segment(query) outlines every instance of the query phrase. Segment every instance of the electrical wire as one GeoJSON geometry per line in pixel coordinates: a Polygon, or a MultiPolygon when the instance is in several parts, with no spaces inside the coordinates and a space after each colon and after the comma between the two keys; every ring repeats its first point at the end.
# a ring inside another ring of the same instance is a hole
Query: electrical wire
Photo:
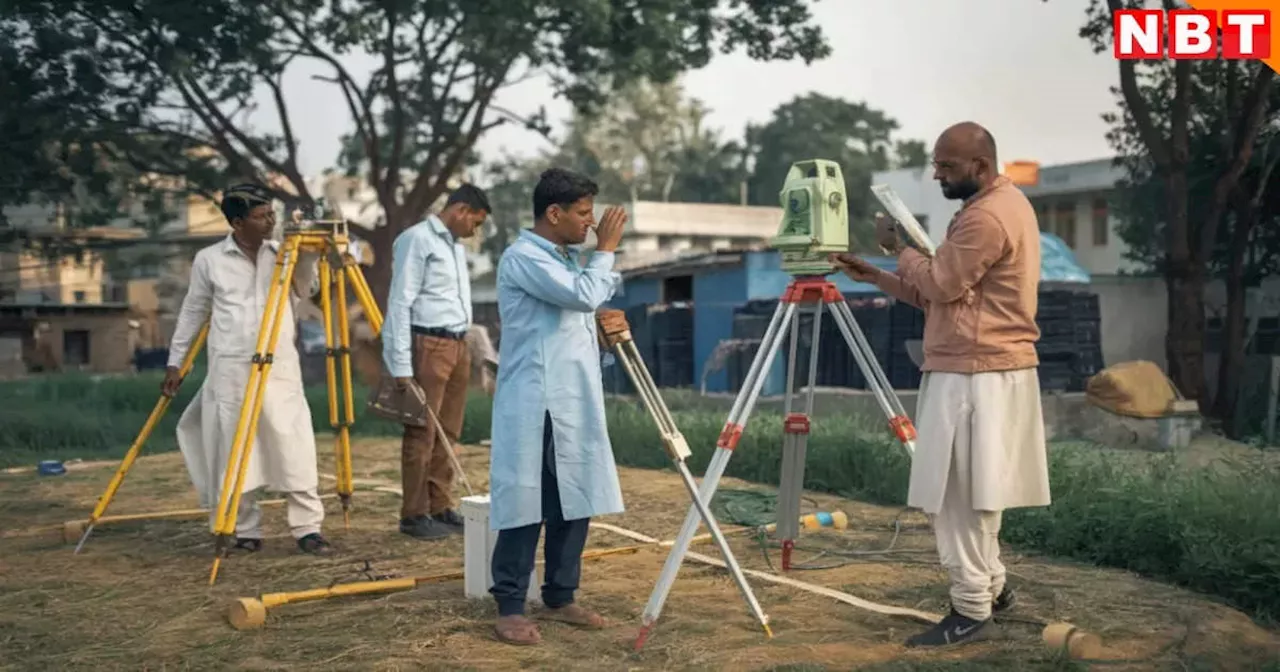
{"type": "MultiPolygon", "coordinates": [[[[765,491],[733,489],[726,488],[716,492],[711,505],[717,519],[756,529],[755,538],[760,547],[762,556],[771,571],[777,572],[769,551],[780,547],[776,542],[771,542],[766,527],[776,521],[776,495],[765,491]]],[[[883,549],[867,550],[848,550],[805,544],[796,544],[793,549],[816,554],[803,562],[790,564],[791,570],[821,570],[837,568],[860,562],[875,562],[877,557],[917,553],[934,553],[933,549],[906,549],[896,547],[903,532],[903,518],[911,510],[904,507],[892,521],[893,534],[888,544],[883,549]],[[842,559],[820,564],[815,563],[824,556],[834,556],[842,559]]],[[[816,500],[803,496],[801,500],[816,510],[818,506],[816,500]]],[[[893,562],[904,562],[903,558],[894,558],[893,562]]]]}

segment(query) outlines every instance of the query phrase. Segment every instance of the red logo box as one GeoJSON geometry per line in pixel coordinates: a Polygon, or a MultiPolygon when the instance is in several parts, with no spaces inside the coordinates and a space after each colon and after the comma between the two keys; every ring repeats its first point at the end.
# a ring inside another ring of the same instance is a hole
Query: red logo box
{"type": "Polygon", "coordinates": [[[1174,10],[1167,13],[1161,10],[1119,10],[1113,13],[1113,53],[1116,59],[1214,59],[1218,58],[1255,60],[1271,58],[1271,10],[1225,10],[1220,13],[1210,10],[1174,10]]]}

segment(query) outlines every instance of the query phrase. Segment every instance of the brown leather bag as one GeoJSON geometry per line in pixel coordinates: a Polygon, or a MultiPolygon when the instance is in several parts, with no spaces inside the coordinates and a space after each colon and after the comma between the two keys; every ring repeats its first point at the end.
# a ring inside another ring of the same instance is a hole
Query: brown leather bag
{"type": "Polygon", "coordinates": [[[369,399],[367,406],[368,412],[375,416],[405,425],[417,427],[428,427],[428,421],[425,392],[414,380],[406,387],[402,389],[393,377],[383,374],[369,399]]]}

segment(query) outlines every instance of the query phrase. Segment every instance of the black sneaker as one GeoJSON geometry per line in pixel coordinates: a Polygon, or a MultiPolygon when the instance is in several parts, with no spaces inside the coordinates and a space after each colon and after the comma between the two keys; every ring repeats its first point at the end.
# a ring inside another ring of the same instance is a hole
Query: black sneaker
{"type": "Polygon", "coordinates": [[[448,536],[451,532],[445,525],[438,523],[431,518],[424,516],[411,519],[402,519],[400,525],[400,532],[419,539],[428,540],[440,539],[448,536]]]}
{"type": "Polygon", "coordinates": [[[241,538],[237,537],[232,550],[244,551],[250,553],[255,553],[261,550],[263,543],[262,539],[254,538],[241,538]]]}
{"type": "Polygon", "coordinates": [[[905,645],[909,647],[932,647],[952,645],[970,640],[983,629],[990,620],[980,621],[964,616],[953,610],[940,622],[929,630],[913,636],[906,640],[905,645]]]}
{"type": "Polygon", "coordinates": [[[318,533],[314,533],[303,536],[297,540],[297,546],[303,553],[320,556],[329,556],[333,554],[333,549],[330,543],[318,533]]]}
{"type": "Polygon", "coordinates": [[[432,520],[454,533],[461,534],[464,530],[465,521],[463,517],[454,510],[450,509],[431,516],[432,520]]]}
{"type": "Polygon", "coordinates": [[[1017,597],[1016,593],[1010,586],[1006,584],[993,603],[993,613],[1000,613],[1013,608],[1017,602],[1017,597]]]}

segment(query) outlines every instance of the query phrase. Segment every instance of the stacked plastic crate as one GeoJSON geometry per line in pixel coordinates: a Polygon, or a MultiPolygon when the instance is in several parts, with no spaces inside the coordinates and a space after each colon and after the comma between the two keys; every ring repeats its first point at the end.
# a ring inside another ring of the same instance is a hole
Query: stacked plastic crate
{"type": "Polygon", "coordinates": [[[1037,320],[1041,333],[1036,349],[1040,359],[1039,374],[1042,390],[1082,391],[1088,378],[1099,372],[1104,366],[1101,348],[1101,324],[1098,297],[1091,293],[1066,290],[1048,290],[1040,292],[1037,320]]]}

